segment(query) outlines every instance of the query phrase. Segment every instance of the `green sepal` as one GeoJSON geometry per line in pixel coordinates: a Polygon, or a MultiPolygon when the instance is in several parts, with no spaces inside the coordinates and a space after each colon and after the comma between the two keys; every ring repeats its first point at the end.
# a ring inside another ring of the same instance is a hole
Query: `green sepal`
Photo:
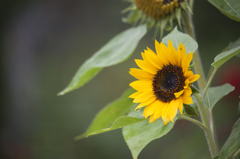
{"type": "Polygon", "coordinates": [[[192,91],[192,94],[199,93],[201,92],[193,85],[190,86],[190,87],[192,91]]]}
{"type": "Polygon", "coordinates": [[[186,114],[188,116],[199,116],[198,111],[195,109],[193,109],[195,108],[189,105],[185,105],[184,103],[183,107],[184,105],[184,112],[185,110],[184,114],[186,114]]]}

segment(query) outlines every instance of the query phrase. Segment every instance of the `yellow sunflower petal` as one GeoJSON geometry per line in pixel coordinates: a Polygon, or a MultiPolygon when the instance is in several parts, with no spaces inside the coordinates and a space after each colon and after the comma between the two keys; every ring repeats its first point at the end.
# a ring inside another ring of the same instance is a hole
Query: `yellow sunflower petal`
{"type": "Polygon", "coordinates": [[[162,108],[162,119],[164,123],[165,126],[169,121],[169,118],[167,113],[168,109],[168,107],[166,106],[162,108]]]}
{"type": "Polygon", "coordinates": [[[179,60],[178,62],[180,65],[183,59],[186,55],[186,50],[183,44],[181,42],[178,47],[177,52],[179,55],[179,59],[177,60],[179,60]]]}
{"type": "Polygon", "coordinates": [[[157,70],[157,68],[152,66],[153,65],[150,65],[142,60],[140,60],[136,59],[135,61],[138,66],[142,69],[148,72],[148,73],[155,74],[156,74],[157,70]]]}
{"type": "Polygon", "coordinates": [[[189,86],[186,90],[185,88],[184,94],[182,96],[183,103],[189,105],[189,104],[193,104],[192,97],[191,98],[192,91],[190,87],[189,86]]]}
{"type": "Polygon", "coordinates": [[[194,75],[192,71],[186,71],[184,74],[185,78],[189,80],[189,83],[192,83],[196,81],[196,79],[197,81],[200,76],[201,75],[196,74],[195,73],[194,75]]]}
{"type": "Polygon", "coordinates": [[[184,90],[181,90],[181,91],[174,93],[175,97],[175,98],[179,98],[184,92],[184,90]]]}
{"type": "Polygon", "coordinates": [[[143,116],[146,118],[151,115],[154,114],[154,113],[158,106],[156,103],[156,102],[157,101],[153,102],[149,105],[146,106],[143,113],[143,116]]]}
{"type": "Polygon", "coordinates": [[[138,81],[131,82],[129,85],[136,90],[145,92],[148,91],[152,91],[152,81],[150,80],[136,80],[138,81]]]}
{"type": "Polygon", "coordinates": [[[193,104],[193,101],[191,96],[183,96],[182,99],[183,99],[183,103],[189,105],[189,104],[193,104]]]}
{"type": "Polygon", "coordinates": [[[137,107],[136,109],[138,109],[142,107],[146,106],[154,102],[155,100],[156,102],[156,97],[152,96],[154,97],[151,97],[147,99],[146,100],[141,102],[137,107]]]}
{"type": "Polygon", "coordinates": [[[187,79],[190,78],[193,74],[193,72],[191,71],[187,71],[184,73],[184,77],[187,79]]]}
{"type": "Polygon", "coordinates": [[[181,115],[182,113],[183,115],[183,101],[180,105],[179,103],[179,107],[178,107],[181,115]]]}
{"type": "Polygon", "coordinates": [[[158,100],[158,101],[155,102],[158,104],[158,108],[156,110],[154,114],[154,118],[155,118],[157,119],[160,118],[162,116],[163,108],[166,107],[166,105],[168,105],[168,103],[164,103],[158,100]],[[158,102],[158,103],[157,102],[158,102]]]}
{"type": "Polygon", "coordinates": [[[170,61],[172,65],[180,65],[178,63],[178,59],[179,59],[178,55],[175,49],[172,44],[171,40],[169,40],[168,45],[169,52],[168,57],[169,55],[169,61],[170,61]]]}
{"type": "Polygon", "coordinates": [[[169,107],[167,113],[168,116],[171,121],[172,123],[177,113],[179,106],[179,105],[183,104],[183,103],[181,98],[174,100],[171,101],[168,107],[169,107]]]}
{"type": "Polygon", "coordinates": [[[187,79],[186,78],[185,83],[184,89],[187,89],[185,88],[189,87],[189,80],[187,79]]]}
{"type": "Polygon", "coordinates": [[[141,94],[141,92],[136,92],[132,94],[128,97],[130,98],[134,98],[141,94]]]}
{"type": "Polygon", "coordinates": [[[192,83],[198,80],[200,76],[201,75],[196,74],[194,75],[189,78],[189,82],[192,83]]]}
{"type": "Polygon", "coordinates": [[[135,68],[130,68],[130,69],[129,73],[133,76],[138,79],[147,79],[152,80],[153,76],[153,75],[143,70],[135,68]]]}
{"type": "Polygon", "coordinates": [[[142,93],[135,97],[135,100],[134,98],[133,103],[137,103],[144,102],[152,98],[156,99],[154,98],[156,98],[152,92],[142,92],[142,93]]]}
{"type": "Polygon", "coordinates": [[[157,55],[159,58],[162,64],[165,65],[169,64],[169,60],[167,59],[169,59],[167,55],[168,55],[168,50],[166,46],[162,43],[159,44],[157,40],[155,40],[155,47],[157,55]]]}
{"type": "Polygon", "coordinates": [[[191,53],[188,53],[186,57],[182,60],[182,65],[183,73],[185,73],[188,69],[193,56],[193,55],[192,51],[191,53]]]}
{"type": "Polygon", "coordinates": [[[192,94],[192,91],[190,87],[187,87],[184,91],[183,96],[188,96],[192,94]]]}
{"type": "Polygon", "coordinates": [[[155,67],[159,69],[161,69],[163,65],[159,58],[151,49],[147,48],[147,51],[146,49],[144,54],[142,54],[143,59],[145,59],[155,67]]]}
{"type": "Polygon", "coordinates": [[[169,119],[165,119],[167,120],[163,120],[164,125],[167,125],[169,121],[169,119]]]}

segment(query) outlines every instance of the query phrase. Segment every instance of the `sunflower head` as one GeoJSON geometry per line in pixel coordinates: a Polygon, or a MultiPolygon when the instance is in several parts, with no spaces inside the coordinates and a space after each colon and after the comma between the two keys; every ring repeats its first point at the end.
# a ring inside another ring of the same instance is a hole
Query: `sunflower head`
{"type": "Polygon", "coordinates": [[[124,22],[136,24],[137,23],[146,23],[149,28],[155,27],[155,32],[160,32],[162,36],[164,28],[166,30],[170,30],[173,28],[175,21],[173,20],[177,19],[177,22],[181,28],[181,15],[183,11],[185,11],[190,8],[188,0],[129,0],[131,1],[131,5],[122,12],[124,13],[130,11],[128,17],[123,19],[124,22]]]}
{"type": "Polygon", "coordinates": [[[147,15],[155,19],[159,19],[165,17],[170,14],[174,12],[175,9],[179,7],[179,3],[180,3],[184,0],[134,0],[134,2],[137,8],[147,15]]]}
{"type": "Polygon", "coordinates": [[[133,103],[140,103],[135,109],[139,109],[145,106],[143,115],[145,118],[150,117],[149,121],[150,123],[161,117],[165,125],[171,120],[172,123],[178,111],[178,109],[182,115],[183,108],[183,104],[191,104],[193,103],[191,95],[192,91],[190,87],[192,83],[196,81],[200,76],[192,72],[189,68],[189,66],[193,56],[193,52],[186,54],[185,46],[181,43],[176,51],[171,42],[170,39],[167,47],[162,43],[155,42],[156,53],[148,48],[142,53],[141,52],[143,60],[135,60],[136,64],[141,68],[139,69],[135,68],[131,68],[129,73],[137,79],[137,80],[129,84],[137,91],[129,97],[134,98],[133,103]]]}

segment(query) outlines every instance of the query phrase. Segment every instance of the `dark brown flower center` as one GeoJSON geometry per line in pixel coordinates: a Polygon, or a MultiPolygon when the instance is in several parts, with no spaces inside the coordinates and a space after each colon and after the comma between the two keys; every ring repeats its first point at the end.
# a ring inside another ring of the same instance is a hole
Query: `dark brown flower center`
{"type": "Polygon", "coordinates": [[[182,90],[183,90],[185,82],[185,78],[181,67],[174,65],[170,64],[166,66],[165,66],[160,70],[156,73],[153,82],[153,87],[154,93],[158,99],[166,103],[169,102],[176,98],[175,97],[174,93],[178,92],[182,90]]]}
{"type": "Polygon", "coordinates": [[[134,0],[134,4],[135,3],[137,8],[141,10],[146,14],[151,17],[155,19],[159,19],[168,15],[174,11],[179,5],[179,3],[183,2],[185,0],[134,0]]]}

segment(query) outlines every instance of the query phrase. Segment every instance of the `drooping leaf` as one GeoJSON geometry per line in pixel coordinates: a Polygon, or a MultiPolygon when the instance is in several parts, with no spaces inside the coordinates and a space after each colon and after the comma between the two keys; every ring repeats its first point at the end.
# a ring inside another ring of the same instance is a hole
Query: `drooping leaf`
{"type": "Polygon", "coordinates": [[[139,154],[147,144],[156,139],[160,138],[166,134],[173,128],[174,124],[174,123],[169,122],[167,125],[163,125],[163,123],[162,119],[159,119],[152,123],[148,123],[148,119],[143,121],[129,126],[123,127],[122,131],[124,139],[126,142],[131,152],[134,159],[138,159],[137,158],[139,154]]]}
{"type": "Polygon", "coordinates": [[[239,0],[207,0],[218,9],[225,15],[234,20],[239,21],[240,21],[240,5],[239,0]]]}
{"type": "Polygon", "coordinates": [[[169,40],[171,40],[173,45],[176,50],[181,42],[185,47],[186,49],[186,53],[195,52],[197,50],[198,46],[197,42],[194,40],[187,34],[183,33],[179,31],[178,30],[176,26],[173,31],[163,38],[162,42],[166,45],[168,44],[169,40]]]}
{"type": "Polygon", "coordinates": [[[211,109],[213,109],[213,108],[218,101],[225,96],[234,90],[235,87],[234,87],[227,83],[228,84],[221,85],[223,86],[211,87],[209,88],[204,99],[205,105],[211,109]]]}
{"type": "Polygon", "coordinates": [[[134,117],[130,118],[126,117],[122,117],[125,115],[130,111],[134,104],[133,105],[132,99],[129,98],[129,94],[130,95],[135,91],[132,89],[128,89],[122,96],[122,97],[109,104],[100,111],[96,116],[85,133],[75,138],[77,139],[81,139],[90,135],[96,134],[109,130],[109,131],[120,127],[121,125],[123,126],[127,125],[128,121],[130,123],[133,123],[137,121],[139,119],[134,119],[134,117]]]}
{"type": "Polygon", "coordinates": [[[57,95],[63,95],[84,85],[101,71],[104,67],[108,67],[119,63],[127,59],[133,52],[137,46],[137,45],[142,38],[146,33],[146,25],[142,25],[137,27],[128,29],[125,31],[119,34],[112,39],[91,57],[86,61],[84,62],[75,75],[72,80],[66,88],[57,95]]]}
{"type": "Polygon", "coordinates": [[[235,158],[239,157],[240,156],[236,156],[233,154],[237,151],[239,151],[240,147],[240,119],[238,119],[235,124],[234,123],[233,129],[230,135],[227,140],[224,144],[220,152],[219,159],[227,159],[231,157],[232,155],[234,159],[235,158]]]}
{"type": "Polygon", "coordinates": [[[217,69],[226,62],[234,56],[238,54],[239,52],[240,54],[240,45],[237,46],[229,50],[223,52],[218,55],[214,58],[214,61],[211,65],[217,69]]]}

